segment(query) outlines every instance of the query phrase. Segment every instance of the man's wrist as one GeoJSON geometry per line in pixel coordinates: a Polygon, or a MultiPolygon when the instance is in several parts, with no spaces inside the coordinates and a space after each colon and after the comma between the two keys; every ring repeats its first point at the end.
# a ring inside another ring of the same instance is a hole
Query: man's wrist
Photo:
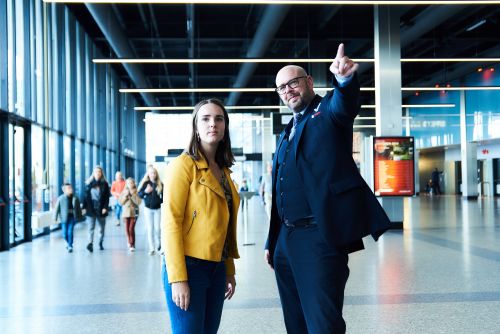
{"type": "Polygon", "coordinates": [[[351,81],[353,77],[353,74],[350,74],[352,75],[346,77],[340,76],[336,74],[334,74],[336,80],[340,87],[343,87],[349,84],[351,81]]]}

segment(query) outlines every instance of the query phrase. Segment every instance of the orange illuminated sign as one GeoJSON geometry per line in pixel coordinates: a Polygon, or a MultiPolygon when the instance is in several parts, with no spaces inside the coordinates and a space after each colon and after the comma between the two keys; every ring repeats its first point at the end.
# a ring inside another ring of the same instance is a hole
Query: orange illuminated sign
{"type": "Polygon", "coordinates": [[[374,137],[373,145],[374,167],[374,193],[378,196],[413,196],[415,192],[414,163],[414,137],[374,137]]]}

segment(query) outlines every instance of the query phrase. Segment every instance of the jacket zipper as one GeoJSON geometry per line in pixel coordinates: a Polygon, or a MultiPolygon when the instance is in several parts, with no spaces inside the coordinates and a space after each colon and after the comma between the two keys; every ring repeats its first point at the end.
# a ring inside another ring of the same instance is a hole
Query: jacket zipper
{"type": "Polygon", "coordinates": [[[190,231],[193,225],[194,221],[195,218],[197,214],[196,210],[193,211],[191,226],[190,224],[190,226],[186,234],[186,235],[189,234],[190,231]]]}

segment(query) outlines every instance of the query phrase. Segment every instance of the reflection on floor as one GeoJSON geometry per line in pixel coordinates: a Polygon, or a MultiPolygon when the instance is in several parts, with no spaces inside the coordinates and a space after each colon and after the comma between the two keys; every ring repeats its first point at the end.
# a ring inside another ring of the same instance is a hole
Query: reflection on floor
{"type": "MultiPolygon", "coordinates": [[[[405,199],[405,231],[389,231],[378,243],[366,238],[366,250],[350,255],[351,274],[346,291],[344,314],[349,333],[500,333],[500,199],[481,199],[477,201],[466,201],[453,196],[436,196],[405,199]]],[[[86,252],[86,225],[81,223],[76,227],[75,252],[68,255],[58,232],[0,254],[0,333],[171,333],[161,284],[159,256],[148,256],[145,246],[144,222],[140,220],[137,227],[137,252],[127,252],[123,226],[118,227],[110,220],[106,226],[105,251],[86,252]]],[[[273,274],[263,262],[263,248],[268,226],[263,208],[255,197],[239,221],[239,244],[241,259],[237,261],[237,290],[233,299],[225,304],[220,333],[285,333],[278,295],[273,274]]]]}

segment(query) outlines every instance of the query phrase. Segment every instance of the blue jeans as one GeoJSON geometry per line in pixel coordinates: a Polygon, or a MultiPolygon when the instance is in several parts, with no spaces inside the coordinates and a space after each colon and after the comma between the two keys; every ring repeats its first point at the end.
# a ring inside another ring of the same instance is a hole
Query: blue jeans
{"type": "Polygon", "coordinates": [[[173,334],[208,334],[217,333],[220,323],[223,307],[226,283],[226,271],[224,262],[215,262],[203,260],[186,256],[186,264],[188,276],[188,282],[190,289],[190,303],[187,311],[180,309],[172,300],[172,291],[171,286],[168,282],[168,275],[165,265],[165,259],[162,260],[162,275],[167,305],[170,317],[172,330],[173,334]]]}
{"type": "Polygon", "coordinates": [[[75,221],[74,217],[70,217],[66,222],[61,222],[62,232],[63,239],[67,242],[67,247],[72,247],[73,245],[73,233],[74,229],[75,221]]]}
{"type": "Polygon", "coordinates": [[[115,216],[118,221],[120,221],[121,217],[122,210],[122,206],[117,202],[115,205],[114,209],[115,211],[115,216]]]}

